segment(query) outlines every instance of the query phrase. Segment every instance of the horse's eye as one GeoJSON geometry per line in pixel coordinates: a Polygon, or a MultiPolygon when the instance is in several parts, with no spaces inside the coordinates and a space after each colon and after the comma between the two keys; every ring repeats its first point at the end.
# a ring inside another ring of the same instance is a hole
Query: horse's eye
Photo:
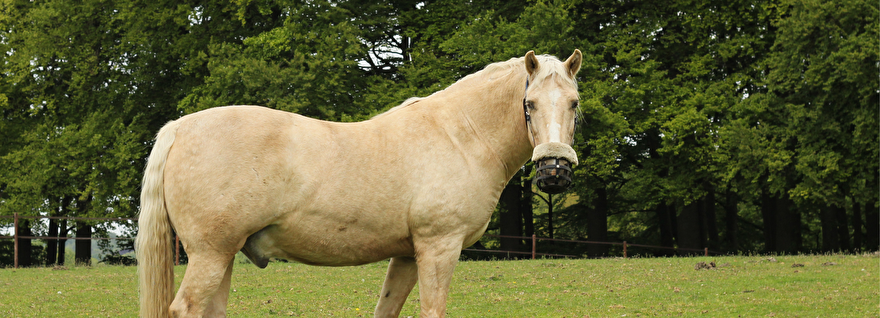
{"type": "Polygon", "coordinates": [[[577,101],[573,101],[571,105],[571,107],[575,109],[579,107],[579,102],[577,101]]]}
{"type": "Polygon", "coordinates": [[[528,108],[533,110],[535,109],[534,102],[532,101],[527,101],[526,104],[528,108]]]}

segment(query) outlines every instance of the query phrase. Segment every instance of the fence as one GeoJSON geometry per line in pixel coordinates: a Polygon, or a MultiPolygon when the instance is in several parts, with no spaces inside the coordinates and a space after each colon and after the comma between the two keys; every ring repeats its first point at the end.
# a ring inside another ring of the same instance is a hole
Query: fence
{"type": "Polygon", "coordinates": [[[560,239],[536,237],[536,234],[530,237],[484,234],[483,236],[503,238],[509,238],[525,240],[531,240],[531,252],[498,250],[476,249],[463,249],[467,251],[495,253],[518,254],[530,255],[533,260],[538,256],[565,257],[579,258],[579,255],[554,254],[550,253],[538,253],[536,248],[538,240],[545,241],[569,242],[581,244],[610,245],[621,245],[623,250],[623,257],[627,259],[627,247],[639,247],[657,249],[668,249],[678,251],[685,251],[702,252],[704,256],[708,256],[710,253],[715,254],[723,254],[715,251],[711,251],[707,248],[699,249],[658,246],[638,244],[632,244],[625,241],[621,242],[608,242],[592,241],[574,240],[560,239]]]}
{"type": "MultiPolygon", "coordinates": [[[[12,216],[0,216],[0,218],[14,219],[13,223],[14,233],[12,236],[0,236],[0,239],[14,239],[14,249],[13,264],[14,268],[19,268],[19,239],[31,239],[54,240],[64,239],[83,240],[109,240],[113,239],[122,240],[132,240],[135,238],[118,237],[114,238],[92,237],[62,237],[40,236],[20,236],[18,227],[19,219],[50,219],[63,220],[86,221],[133,221],[137,222],[137,218],[100,218],[78,217],[63,217],[41,216],[21,216],[16,213],[12,216]]],[[[175,234],[175,264],[179,266],[180,250],[179,239],[175,234]]]]}
{"type": "MultiPolygon", "coordinates": [[[[592,241],[572,240],[548,238],[537,237],[534,235],[528,237],[485,234],[483,236],[503,238],[511,238],[525,240],[531,240],[531,252],[478,249],[465,249],[465,251],[512,254],[531,255],[532,260],[539,256],[562,257],[570,257],[577,258],[582,256],[573,255],[546,253],[541,253],[537,252],[537,241],[547,241],[570,242],[580,244],[615,245],[622,245],[623,253],[624,258],[628,257],[627,252],[627,247],[639,247],[657,249],[669,249],[677,251],[685,251],[702,252],[705,257],[711,254],[722,254],[717,252],[711,251],[708,248],[698,249],[658,246],[638,244],[632,244],[625,241],[621,242],[606,242],[592,241]]],[[[19,265],[18,251],[19,239],[34,239],[53,240],[62,239],[85,240],[106,240],[113,239],[130,240],[134,238],[63,237],[35,236],[20,236],[18,230],[19,219],[53,219],[74,220],[103,221],[133,221],[137,222],[137,218],[103,218],[69,217],[31,216],[21,216],[16,213],[12,216],[0,216],[0,218],[10,218],[14,219],[13,224],[14,232],[14,236],[0,236],[0,239],[14,239],[14,267],[18,269],[19,265]]],[[[179,239],[175,234],[175,264],[179,266],[180,250],[179,239]]]]}

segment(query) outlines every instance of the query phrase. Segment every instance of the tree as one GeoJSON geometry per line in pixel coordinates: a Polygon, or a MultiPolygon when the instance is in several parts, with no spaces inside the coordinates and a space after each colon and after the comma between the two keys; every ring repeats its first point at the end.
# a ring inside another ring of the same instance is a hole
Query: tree
{"type": "MultiPolygon", "coordinates": [[[[3,132],[11,137],[2,145],[0,179],[4,195],[0,210],[35,215],[62,211],[70,216],[133,216],[136,211],[141,172],[153,134],[169,119],[179,116],[175,103],[203,77],[198,59],[201,46],[214,39],[234,39],[247,33],[223,18],[260,12],[257,6],[223,7],[216,4],[182,4],[172,7],[152,2],[72,2],[62,0],[36,3],[18,0],[3,6],[2,45],[7,46],[2,89],[9,102],[3,104],[3,126],[12,128],[3,132]],[[216,14],[215,19],[198,20],[210,14],[216,14]]],[[[74,226],[81,235],[90,235],[98,224],[80,222],[74,226]]],[[[89,245],[80,245],[78,261],[87,261],[89,245]]],[[[61,227],[58,232],[64,237],[70,228],[61,227]]],[[[64,249],[56,247],[59,258],[64,249]]]]}
{"type": "MultiPolygon", "coordinates": [[[[28,215],[37,215],[51,209],[56,197],[70,196],[75,198],[75,214],[84,215],[95,213],[105,214],[108,209],[122,213],[126,209],[133,211],[131,196],[116,191],[120,175],[132,177],[138,174],[131,163],[137,156],[120,150],[137,146],[127,134],[136,124],[132,114],[128,116],[120,103],[127,91],[124,73],[118,66],[119,34],[106,31],[115,23],[110,9],[94,2],[75,6],[61,1],[42,3],[16,2],[4,7],[7,18],[3,32],[4,44],[14,48],[6,57],[6,89],[11,97],[6,119],[21,124],[16,132],[17,146],[3,155],[3,177],[8,197],[2,208],[6,212],[20,211],[28,215]],[[64,23],[78,20],[82,23],[64,23]],[[107,106],[117,104],[115,109],[107,106]]],[[[77,224],[83,233],[90,231],[91,224],[77,224]]]]}
{"type": "MultiPolygon", "coordinates": [[[[205,108],[234,104],[257,104],[329,120],[363,120],[410,97],[427,95],[493,62],[521,56],[529,50],[564,57],[577,47],[584,52],[584,69],[579,73],[580,109],[575,147],[581,162],[574,172],[576,182],[571,192],[553,197],[553,216],[533,194],[530,165],[505,191],[500,215],[489,225],[491,233],[555,235],[564,238],[641,243],[730,251],[761,250],[769,252],[880,249],[878,110],[878,4],[861,0],[823,1],[762,0],[661,2],[592,0],[486,1],[431,0],[339,1],[191,1],[175,2],[54,0],[39,2],[15,0],[0,5],[0,44],[4,49],[0,90],[0,214],[71,216],[135,216],[141,172],[155,132],[168,121],[205,108]]],[[[63,237],[73,230],[84,236],[105,231],[108,224],[33,222],[25,230],[63,237]]],[[[63,241],[49,241],[46,264],[62,261],[63,241]]],[[[592,256],[608,255],[608,249],[595,247],[582,251],[592,256]]]]}
{"type": "Polygon", "coordinates": [[[793,1],[783,2],[785,10],[776,24],[778,28],[777,39],[767,62],[769,71],[767,82],[769,89],[767,101],[783,107],[787,117],[783,124],[789,138],[796,140],[790,152],[796,157],[792,173],[797,175],[796,183],[786,194],[802,206],[811,205],[819,206],[823,228],[823,250],[851,249],[847,209],[848,201],[876,209],[878,165],[878,110],[876,106],[880,101],[880,94],[877,89],[878,53],[878,4],[865,1],[793,1]]]}
{"type": "Polygon", "coordinates": [[[357,27],[350,22],[356,17],[349,11],[328,2],[319,1],[285,10],[283,21],[281,25],[245,39],[240,43],[218,43],[209,45],[206,58],[209,75],[205,79],[204,84],[198,86],[179,103],[179,108],[186,114],[211,107],[235,104],[256,104],[328,120],[347,120],[364,119],[375,111],[377,106],[384,107],[388,101],[371,99],[369,88],[386,85],[382,77],[370,75],[359,67],[359,59],[367,54],[366,47],[359,41],[362,35],[357,27]]]}

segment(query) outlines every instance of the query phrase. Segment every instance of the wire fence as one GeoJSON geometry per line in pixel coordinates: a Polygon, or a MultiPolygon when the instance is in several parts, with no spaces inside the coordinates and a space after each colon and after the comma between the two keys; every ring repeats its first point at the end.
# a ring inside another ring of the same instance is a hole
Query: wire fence
{"type": "MultiPolygon", "coordinates": [[[[13,236],[0,236],[0,239],[14,239],[13,268],[19,268],[19,243],[20,239],[60,240],[133,240],[133,237],[76,237],[60,236],[56,237],[50,236],[25,236],[19,234],[19,220],[24,219],[47,219],[62,220],[85,221],[102,221],[106,222],[111,221],[119,222],[124,221],[132,221],[137,222],[137,218],[105,218],[83,217],[40,216],[24,216],[16,214],[9,216],[0,216],[0,219],[13,219],[13,236]]],[[[175,264],[179,265],[180,254],[179,239],[175,234],[175,264]]]]}
{"type": "MultiPolygon", "coordinates": [[[[482,236],[491,237],[517,239],[531,242],[531,251],[522,251],[468,248],[463,250],[474,252],[526,255],[534,259],[539,256],[546,257],[583,258],[583,255],[576,255],[538,252],[537,241],[566,242],[580,244],[609,245],[622,245],[623,258],[628,258],[628,247],[639,247],[653,249],[661,249],[702,253],[705,257],[711,254],[723,254],[704,248],[700,249],[634,244],[626,242],[611,242],[576,240],[548,238],[533,236],[532,237],[485,234],[482,236]]],[[[137,222],[137,218],[104,218],[82,217],[36,216],[24,216],[16,214],[10,216],[0,216],[0,219],[13,219],[14,234],[10,236],[0,236],[0,239],[14,239],[14,267],[19,268],[19,239],[64,240],[68,239],[77,240],[133,240],[133,237],[63,237],[41,236],[25,236],[19,235],[19,219],[52,219],[59,220],[119,222],[124,221],[132,221],[137,222]]],[[[180,244],[179,239],[175,234],[175,264],[180,265],[180,244]]]]}
{"type": "Polygon", "coordinates": [[[583,255],[558,254],[550,253],[542,253],[537,251],[537,241],[544,241],[567,242],[581,244],[606,245],[618,245],[622,246],[622,253],[624,258],[628,258],[628,247],[639,247],[653,249],[663,249],[676,251],[686,251],[702,253],[705,256],[712,254],[718,255],[723,253],[711,251],[706,247],[701,249],[646,245],[642,244],[633,244],[626,241],[620,242],[609,242],[595,241],[577,240],[561,239],[537,237],[535,234],[530,237],[502,235],[485,234],[482,236],[491,237],[517,239],[531,241],[531,252],[517,251],[478,249],[463,249],[467,251],[493,253],[530,255],[532,260],[539,256],[559,257],[574,258],[583,258],[583,255]]]}

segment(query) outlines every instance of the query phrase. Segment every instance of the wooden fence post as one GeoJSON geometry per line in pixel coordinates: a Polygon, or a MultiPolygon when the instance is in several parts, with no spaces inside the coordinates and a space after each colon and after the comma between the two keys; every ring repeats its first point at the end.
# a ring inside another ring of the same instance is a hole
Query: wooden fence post
{"type": "Polygon", "coordinates": [[[708,256],[708,247],[704,247],[704,256],[708,256]]]}
{"type": "Polygon", "coordinates": [[[18,213],[14,213],[14,268],[18,268],[19,266],[19,251],[18,246],[19,244],[18,213]]]}
{"type": "Polygon", "coordinates": [[[625,241],[623,241],[623,258],[627,258],[627,242],[625,241]]]}
{"type": "Polygon", "coordinates": [[[531,255],[533,260],[535,259],[536,255],[536,236],[534,233],[532,236],[532,255],[531,255]]]}

